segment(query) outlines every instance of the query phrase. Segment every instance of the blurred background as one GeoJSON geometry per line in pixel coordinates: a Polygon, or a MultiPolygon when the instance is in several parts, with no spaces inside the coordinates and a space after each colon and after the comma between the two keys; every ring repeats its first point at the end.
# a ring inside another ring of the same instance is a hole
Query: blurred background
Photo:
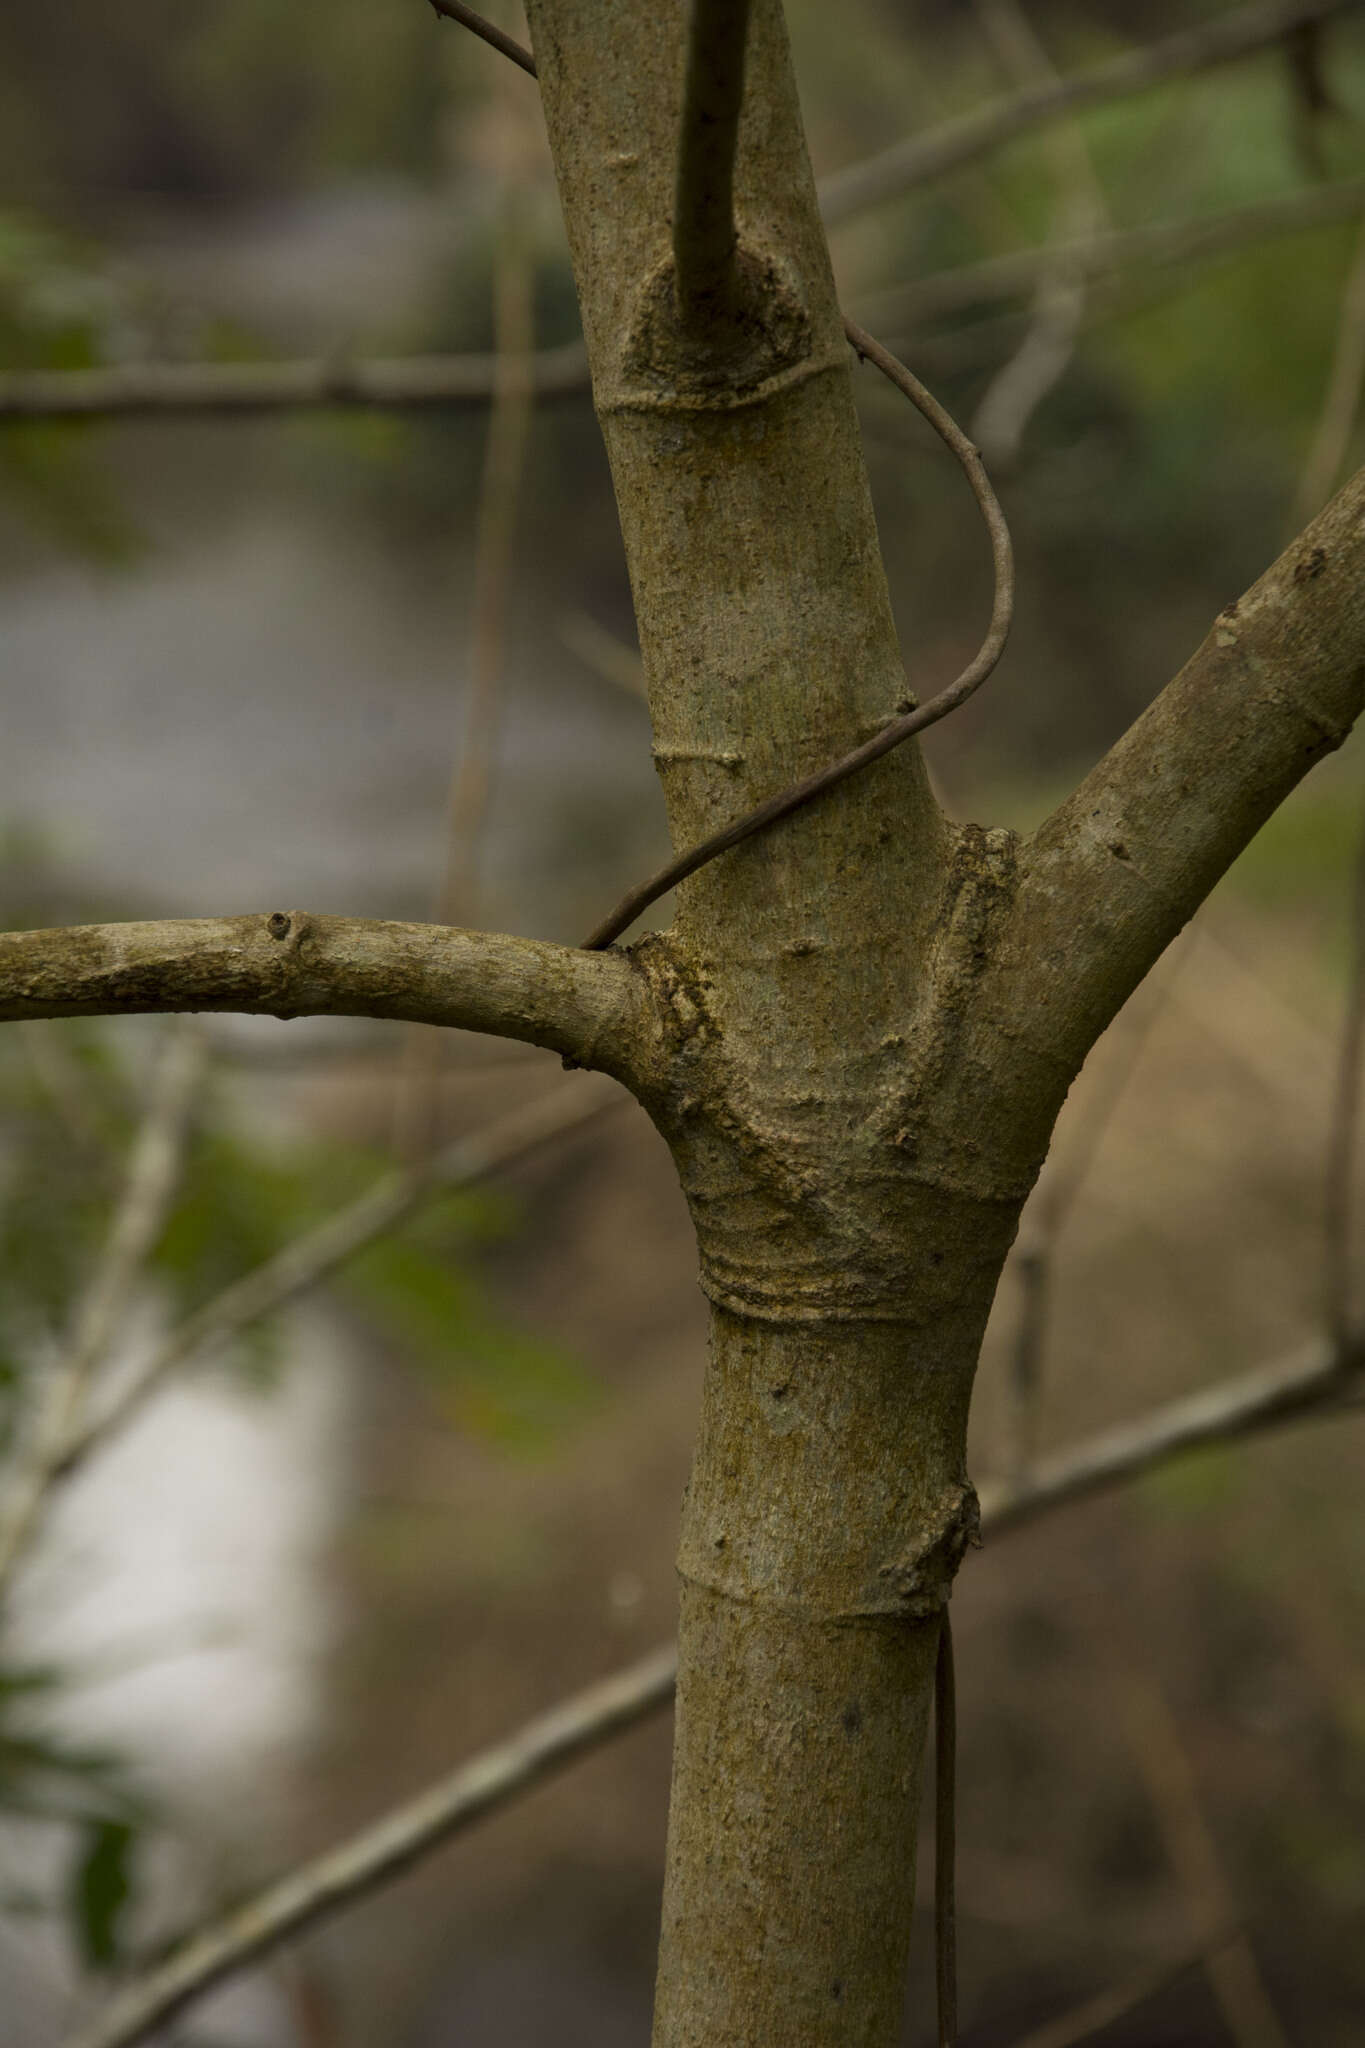
{"type": "MultiPolygon", "coordinates": [[[[0,14],[0,372],[504,353],[491,406],[0,422],[0,916],[9,927],[293,907],[491,925],[570,943],[666,851],[609,477],[585,391],[527,401],[506,352],[572,348],[577,312],[532,82],[415,0],[9,2],[0,14]]],[[[0,1687],[0,2033],[17,2048],[46,2048],[143,1953],[673,1630],[675,1520],[694,1427],[705,1321],[687,1220],[660,1142],[627,1103],[430,1202],[282,1310],[191,1356],[53,1499],[8,1579],[0,1687]]],[[[844,305],[907,357],[984,446],[998,476],[1020,563],[1019,623],[1003,669],[925,748],[953,813],[1027,828],[1070,788],[1362,455],[1365,346],[1365,28],[1352,8],[1231,65],[1093,108],[838,224],[831,239],[844,305]]],[[[1365,2004],[1365,1443],[1349,1418],[1198,1456],[985,1548],[958,1585],[963,2041],[1014,2044],[1109,1986],[1126,2012],[1040,2043],[1359,2043],[1365,2004]]],[[[1292,1354],[1323,1328],[1326,1185],[1365,789],[1356,739],[1292,797],[1098,1048],[1061,1120],[1053,1172],[1001,1285],[974,1412],[977,1480],[1192,1389],[1292,1354]],[[1020,1399],[1020,1325],[1043,1337],[1037,1396],[1020,1399]]],[[[647,2039],[671,1730],[659,1715],[163,2032],[186,2048],[624,2048],[647,2039]]],[[[162,1230],[123,1294],[99,1364],[117,1390],[194,1311],[402,1163],[565,1085],[553,1058],[456,1034],[208,1018],[162,1230]]],[[[13,1027],[0,1036],[0,1395],[17,1461],[45,1373],[69,1354],[140,1128],[162,1108],[183,1031],[136,1021],[13,1027]]],[[[1199,0],[787,0],[811,147],[821,176],[979,103],[1212,18],[1199,0]]],[[[902,400],[859,373],[868,461],[911,685],[936,688],[975,650],[989,602],[987,553],[963,481],[902,400]]],[[[912,1967],[930,1980],[927,1914],[912,1967]]]]}

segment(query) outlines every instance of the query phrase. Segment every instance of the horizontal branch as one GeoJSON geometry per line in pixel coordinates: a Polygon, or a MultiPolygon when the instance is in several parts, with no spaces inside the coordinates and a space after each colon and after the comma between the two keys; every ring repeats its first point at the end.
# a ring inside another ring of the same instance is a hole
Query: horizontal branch
{"type": "MultiPolygon", "coordinates": [[[[486,406],[493,396],[498,357],[489,353],[348,361],[332,358],[240,363],[141,363],[75,371],[31,371],[0,374],[0,420],[71,420],[116,417],[249,415],[301,409],[394,410],[486,406]]],[[[525,358],[524,371],[531,392],[538,402],[590,392],[586,355],[580,341],[525,358]]]]}
{"type": "Polygon", "coordinates": [[[858,306],[868,325],[897,331],[925,320],[1030,294],[1050,267],[1061,261],[1090,278],[1120,271],[1202,263],[1229,256],[1272,239],[1359,218],[1365,203],[1365,178],[1350,178],[1289,192],[1267,200],[1187,220],[1165,221],[1071,237],[1008,251],[860,297],[858,306]]]}
{"type": "MultiPolygon", "coordinates": [[[[495,355],[433,356],[398,359],[358,359],[347,364],[315,359],[245,364],[137,364],[105,369],[0,373],[0,419],[72,421],[127,417],[188,417],[337,409],[413,409],[485,406],[492,401],[495,355]]],[[[1191,220],[1161,222],[1008,251],[859,298],[861,325],[898,330],[969,307],[1005,301],[1034,290],[1049,265],[1065,261],[1091,277],[1131,268],[1200,264],[1277,237],[1358,217],[1365,202],[1365,179],[1352,177],[1191,220]]],[[[528,358],[531,394],[538,400],[589,395],[590,384],[584,347],[578,342],[528,358]]]]}
{"type": "Polygon", "coordinates": [[[528,939],[435,925],[279,912],[222,919],[185,919],[0,933],[0,1020],[183,1011],[223,1011],[291,1017],[329,1015],[366,1016],[457,1027],[531,1042],[621,1077],[628,1070],[638,1030],[639,983],[628,961],[620,955],[596,955],[528,939]]]}
{"type": "MultiPolygon", "coordinates": [[[[187,1938],[112,2001],[67,2048],[127,2048],[223,1978],[364,1896],[515,1796],[672,1702],[676,1651],[670,1646],[575,1696],[427,1789],[424,1793],[187,1938]]],[[[1361,1396],[1361,1360],[1321,1348],[1172,1403],[1133,1424],[1102,1433],[1042,1463],[1021,1483],[982,1489],[982,1533],[1005,1535],[1051,1510],[1124,1482],[1195,1448],[1247,1438],[1291,1420],[1339,1413],[1361,1396]]]]}
{"type": "Polygon", "coordinates": [[[992,973],[997,1021],[1014,1032],[1043,1018],[1052,1059],[1076,1071],[1099,1033],[1266,819],[1314,764],[1343,742],[1365,703],[1365,474],[1363,469],[1242,598],[1228,605],[1193,658],[1023,849],[1019,894],[992,973]]]}
{"type": "Polygon", "coordinates": [[[1358,0],[1256,0],[1254,4],[1178,32],[1160,42],[1114,57],[1087,69],[988,103],[825,178],[818,186],[822,216],[829,226],[967,164],[1056,118],[1150,89],[1172,78],[1190,75],[1244,57],[1279,41],[1294,27],[1323,20],[1358,4],[1358,0]]]}

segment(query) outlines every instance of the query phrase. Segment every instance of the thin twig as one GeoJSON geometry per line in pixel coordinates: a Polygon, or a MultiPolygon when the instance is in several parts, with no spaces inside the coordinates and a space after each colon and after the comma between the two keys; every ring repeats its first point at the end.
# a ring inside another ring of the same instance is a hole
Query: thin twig
{"type": "Polygon", "coordinates": [[[1115,1986],[1107,1987],[1070,2011],[1042,2024],[1014,2043],[1012,2048],[1076,2048],[1147,2003],[1189,1971],[1204,1965],[1209,1957],[1235,1937],[1237,1929],[1227,1929],[1165,1960],[1147,1966],[1115,1986]]]}
{"type": "MultiPolygon", "coordinates": [[[[1073,354],[1086,312],[1086,269],[1082,260],[1056,253],[1039,277],[1028,327],[1016,351],[992,378],[979,403],[971,431],[986,459],[997,471],[1015,461],[1030,417],[1063,375],[1073,354]]],[[[1055,210],[1055,241],[1093,239],[1105,227],[1106,207],[1083,132],[1076,121],[1063,121],[1044,139],[1060,197],[1055,210]]],[[[1058,74],[1018,0],[978,0],[978,11],[1015,84],[1023,87],[1056,81],[1058,74]]]]}
{"type": "MultiPolygon", "coordinates": [[[[194,416],[339,408],[393,410],[486,406],[493,396],[497,357],[489,354],[338,361],[318,359],[240,364],[139,364],[92,370],[17,372],[0,375],[0,420],[194,416]]],[[[1065,261],[1092,278],[1130,266],[1190,265],[1236,253],[1277,235],[1298,233],[1360,215],[1365,181],[1354,177],[1189,221],[1163,222],[1011,251],[859,298],[864,322],[903,332],[935,317],[1033,292],[1049,265],[1065,261]]],[[[534,355],[526,369],[537,404],[590,392],[589,366],[580,341],[534,355]]]]}
{"type": "Polygon", "coordinates": [[[84,1426],[92,1387],[129,1306],[146,1261],[159,1239],[181,1178],[191,1110],[204,1068],[204,1045],[197,1028],[178,1023],[173,1029],[152,1086],[151,1100],[131,1152],[126,1176],[97,1267],[77,1314],[67,1346],[47,1373],[30,1439],[9,1482],[0,1514],[0,1591],[8,1581],[18,1559],[37,1531],[67,1445],[84,1426]]]}
{"type": "Polygon", "coordinates": [[[481,478],[473,571],[468,696],[464,736],[450,790],[446,822],[444,872],[434,915],[437,922],[471,927],[477,923],[476,859],[488,807],[501,705],[507,617],[511,594],[516,521],[526,463],[534,396],[525,368],[534,355],[533,264],[521,195],[509,184],[505,190],[494,264],[494,320],[497,368],[481,478]]]}
{"type": "Polygon", "coordinates": [[[1351,966],[1341,1039],[1336,1086],[1328,1138],[1325,1207],[1325,1306],[1328,1331],[1342,1351],[1351,1343],[1355,1325],[1352,1300],[1354,1203],[1352,1198],[1362,1091],[1362,1065],[1365,1060],[1365,829],[1356,856],[1351,915],[1351,966]]]}
{"type": "MultiPolygon", "coordinates": [[[[1120,1693],[1123,1724],[1158,1820],[1168,1858],[1186,1898],[1189,1916],[1205,1940],[1204,1969],[1235,2048],[1288,2048],[1287,2038],[1263,1981],[1250,1940],[1239,1925],[1218,1945],[1209,1946],[1208,1930],[1236,1922],[1236,1908],[1188,1751],[1164,1693],[1143,1657],[1119,1652],[1116,1644],[1113,1676],[1120,1693]]],[[[1128,1603],[1119,1602],[1119,1612],[1128,1613],[1128,1603]]]]}
{"type": "Polygon", "coordinates": [[[1365,376],[1365,220],[1363,216],[1344,287],[1333,356],[1319,419],[1296,496],[1290,533],[1299,532],[1320,511],[1333,492],[1345,462],[1358,415],[1365,376]]]}
{"type": "MultiPolygon", "coordinates": [[[[345,1843],[297,1870],[234,1912],[189,1936],[120,1995],[68,2048],[129,2048],[171,2012],[297,1932],[371,1892],[391,1876],[572,1759],[666,1706],[673,1696],[677,1654],[672,1645],[561,1705],[345,1843]]],[[[1199,1445],[1231,1441],[1289,1419],[1342,1412],[1360,1385],[1360,1367],[1320,1353],[1282,1362],[1200,1395],[1172,1403],[1134,1426],[1096,1436],[1036,1468],[1025,1486],[982,1488],[982,1532],[997,1537],[1078,1498],[1123,1482],[1199,1445]]]]}
{"type": "Polygon", "coordinates": [[[1180,952],[1173,952],[1164,971],[1149,977],[1115,1022],[1111,1055],[1102,1063],[1096,1089],[1086,1104],[1087,1113],[1077,1136],[1048,1159],[1024,1211],[1012,1260],[1022,1297],[1009,1366],[1009,1414],[1004,1465],[1008,1477],[1019,1482],[1033,1465],[1053,1267],[1065,1225],[1087,1180],[1113,1116],[1129,1084],[1152,1025],[1166,1001],[1180,952]]]}
{"type": "Polygon", "coordinates": [[[228,1287],[174,1329],[104,1409],[68,1437],[51,1471],[52,1480],[66,1478],[138,1411],[175,1368],[198,1350],[219,1345],[316,1285],[435,1194],[478,1181],[563,1134],[584,1126],[625,1100],[618,1090],[572,1084],[557,1087],[536,1101],[459,1140],[425,1162],[390,1172],[354,1201],[285,1246],[281,1251],[228,1287]]]}
{"type": "MultiPolygon", "coordinates": [[[[0,375],[0,419],[82,420],[91,418],[261,414],[302,409],[363,410],[448,409],[489,404],[498,374],[496,355],[459,354],[354,360],[313,358],[281,362],[209,363],[141,363],[86,370],[14,372],[0,375]]],[[[583,343],[577,341],[540,352],[524,369],[538,401],[586,395],[591,387],[583,343]]]]}
{"type": "Polygon", "coordinates": [[[647,698],[642,658],[638,648],[619,638],[585,612],[575,611],[562,616],[559,622],[559,637],[564,646],[584,664],[624,693],[640,702],[647,698]]]}
{"type": "Polygon", "coordinates": [[[743,88],[749,0],[692,0],[675,187],[672,232],[675,292],[679,315],[685,327],[705,326],[730,309],[735,277],[736,233],[733,186],[743,88]]]}
{"type": "Polygon", "coordinates": [[[676,1651],[671,1644],[572,1697],[461,1767],[341,1846],[295,1872],[191,1936],[114,1999],[70,2042],[70,2048],[126,2048],[226,1975],[402,1871],[488,1813],[672,1701],[676,1676],[676,1651]]]}
{"type": "Polygon", "coordinates": [[[1254,4],[1178,32],[1160,42],[1122,54],[1080,72],[974,109],[924,134],[896,144],[823,180],[819,187],[822,217],[830,226],[971,162],[1058,117],[1142,92],[1177,76],[1190,75],[1240,58],[1278,42],[1296,25],[1323,20],[1359,5],[1361,0],[1256,0],[1254,4]]]}
{"type": "Polygon", "coordinates": [[[846,319],[844,332],[859,356],[871,362],[914,404],[959,461],[983,515],[991,542],[995,581],[990,626],[977,654],[952,684],[917,709],[889,721],[878,734],[826,768],[765,800],[738,820],[672,860],[655,875],[631,890],[583,942],[584,951],[604,950],[654,902],[707,862],[799,809],[958,708],[987,679],[1002,655],[1012,619],[1014,588],[1012,552],[1008,528],[977,450],[943,407],[896,357],[865,331],[846,319]]]}
{"type": "Polygon", "coordinates": [[[1291,235],[1358,217],[1365,199],[1365,180],[1357,177],[1286,193],[1271,199],[1186,220],[1163,221],[1016,249],[860,297],[858,304],[867,322],[901,332],[928,319],[1000,302],[1034,291],[1049,266],[1063,260],[1083,270],[1087,279],[1144,267],[1174,267],[1229,256],[1280,235],[1291,235]]]}
{"type": "Polygon", "coordinates": [[[1164,1405],[1136,1421],[1103,1431],[1068,1449],[1038,1460],[1023,1480],[988,1482],[981,1490],[982,1527],[998,1535],[1036,1519],[1064,1503],[1094,1495],[1196,1449],[1233,1443],[1294,1420],[1338,1415],[1361,1407],[1365,1376],[1365,1354],[1359,1345],[1344,1355],[1337,1346],[1320,1341],[1300,1353],[1164,1405]]]}
{"type": "MultiPolygon", "coordinates": [[[[516,524],[532,421],[533,397],[526,369],[534,350],[534,267],[524,203],[513,169],[514,150],[507,147],[495,245],[493,287],[496,376],[486,436],[476,525],[464,728],[450,780],[444,818],[442,872],[433,914],[436,922],[471,928],[478,924],[478,861],[490,804],[502,713],[507,617],[512,591],[516,524]]],[[[431,1029],[415,1025],[406,1036],[400,1060],[394,1122],[394,1147],[399,1159],[412,1160],[436,1142],[442,1037],[431,1029]]],[[[516,121],[515,108],[503,105],[504,123],[516,121]]]]}

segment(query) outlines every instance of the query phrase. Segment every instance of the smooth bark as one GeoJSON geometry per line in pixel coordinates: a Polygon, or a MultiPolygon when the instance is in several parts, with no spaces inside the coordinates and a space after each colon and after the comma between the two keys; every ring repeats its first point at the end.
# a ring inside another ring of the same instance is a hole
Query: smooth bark
{"type": "Polygon", "coordinates": [[[58,931],[0,933],[0,1020],[120,1013],[222,1011],[280,1016],[348,1015],[411,1021],[489,1032],[556,1050],[578,1064],[615,1074],[630,1067],[640,1029],[638,980],[625,960],[517,937],[439,926],[278,911],[267,914],[76,927],[58,931]]]}

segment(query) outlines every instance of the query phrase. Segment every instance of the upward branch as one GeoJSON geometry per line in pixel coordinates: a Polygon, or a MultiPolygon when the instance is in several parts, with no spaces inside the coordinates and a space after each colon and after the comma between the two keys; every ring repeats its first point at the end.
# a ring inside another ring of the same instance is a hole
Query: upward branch
{"type": "Polygon", "coordinates": [[[0,1020],[183,1011],[229,1011],[292,1018],[307,1015],[365,1016],[446,1025],[518,1039],[558,1051],[576,1063],[625,1077],[632,1064],[638,1025],[636,978],[628,961],[620,955],[594,955],[524,938],[431,925],[280,912],[219,919],[182,919],[0,934],[0,1020]]]}
{"type": "Polygon", "coordinates": [[[734,212],[734,171],[743,89],[749,0],[693,0],[688,42],[683,112],[680,130],[673,224],[675,287],[679,315],[685,327],[699,325],[733,308],[737,239],[734,212]]]}
{"type": "Polygon", "coordinates": [[[1363,469],[1241,599],[1228,605],[1192,659],[1033,838],[1025,852],[1017,913],[999,965],[1016,993],[1015,1029],[1025,1011],[1046,1021],[1054,1052],[1075,1071],[1094,1039],[1242,849],[1308,769],[1343,742],[1365,705],[1365,473],[1363,469]]]}

